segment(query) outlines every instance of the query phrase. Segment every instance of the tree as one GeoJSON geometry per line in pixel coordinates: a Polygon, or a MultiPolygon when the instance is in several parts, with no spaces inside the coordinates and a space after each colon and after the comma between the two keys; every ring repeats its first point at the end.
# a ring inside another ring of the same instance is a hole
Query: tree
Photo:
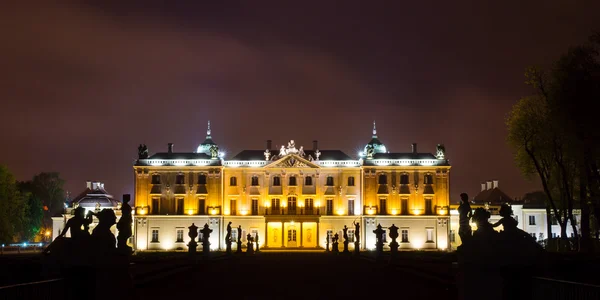
{"type": "Polygon", "coordinates": [[[24,220],[23,225],[21,231],[21,240],[33,240],[41,232],[43,223],[44,213],[43,208],[43,204],[40,198],[34,193],[32,181],[28,181],[26,182],[18,182],[17,185],[19,190],[21,194],[24,198],[26,202],[27,206],[24,220]]]}
{"type": "Polygon", "coordinates": [[[8,242],[12,242],[18,239],[19,232],[22,227],[27,206],[26,202],[18,190],[14,176],[8,169],[8,168],[0,164],[0,242],[4,243],[8,242]]]}
{"type": "Polygon", "coordinates": [[[51,217],[58,215],[63,212],[64,208],[65,193],[63,189],[64,184],[64,180],[60,178],[59,173],[55,172],[43,172],[34,176],[31,182],[32,188],[32,193],[42,201],[44,211],[43,226],[45,228],[51,228],[52,223],[51,217]]]}

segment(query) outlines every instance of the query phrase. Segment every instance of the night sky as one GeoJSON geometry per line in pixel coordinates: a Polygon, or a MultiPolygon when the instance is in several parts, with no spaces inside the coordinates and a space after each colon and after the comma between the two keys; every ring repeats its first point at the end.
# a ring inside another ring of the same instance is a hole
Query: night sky
{"type": "Polygon", "coordinates": [[[133,193],[133,166],[139,143],[147,143],[150,153],[167,151],[167,143],[174,143],[175,152],[191,152],[205,139],[207,119],[212,123],[213,138],[230,157],[243,149],[265,149],[265,140],[272,139],[274,148],[294,138],[298,146],[312,147],[312,140],[319,140],[319,149],[340,149],[352,156],[370,140],[373,119],[377,121],[379,137],[391,152],[410,152],[410,143],[418,143],[419,152],[434,152],[436,143],[445,144],[451,168],[451,197],[454,202],[463,190],[474,196],[483,181],[494,178],[508,195],[517,197],[538,188],[538,183],[525,180],[514,165],[511,151],[505,142],[505,116],[517,99],[532,92],[524,83],[523,72],[528,65],[547,65],[572,45],[584,42],[593,30],[600,30],[600,1],[240,1],[208,5],[200,1],[43,1],[4,2],[0,10],[0,127],[0,164],[6,164],[21,181],[43,171],[58,171],[67,181],[66,188],[75,196],[85,188],[85,180],[103,181],[107,190],[120,199],[122,193],[133,193]]]}

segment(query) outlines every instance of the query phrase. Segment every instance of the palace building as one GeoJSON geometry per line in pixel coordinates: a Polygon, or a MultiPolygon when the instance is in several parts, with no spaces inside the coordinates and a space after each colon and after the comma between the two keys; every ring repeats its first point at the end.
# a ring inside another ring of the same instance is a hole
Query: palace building
{"type": "MultiPolygon", "coordinates": [[[[335,233],[339,235],[340,250],[343,239],[343,230],[346,225],[351,250],[356,233],[354,223],[360,224],[361,249],[374,249],[376,238],[373,232],[379,223],[385,230],[393,224],[399,228],[398,242],[401,249],[446,249],[449,245],[449,163],[443,145],[438,145],[435,154],[418,152],[414,143],[410,152],[390,152],[378,137],[374,122],[372,138],[357,157],[351,157],[342,151],[320,149],[316,140],[310,149],[295,144],[294,139],[278,149],[271,149],[272,142],[267,140],[266,149],[244,150],[226,160],[212,137],[209,123],[206,138],[193,152],[177,152],[170,143],[166,152],[158,152],[150,155],[145,145],[139,146],[139,157],[133,165],[135,184],[135,210],[133,246],[136,250],[185,250],[189,241],[188,228],[193,223],[200,228],[206,224],[213,230],[210,236],[211,250],[225,250],[226,227],[231,221],[233,249],[237,247],[237,228],[241,226],[242,232],[241,240],[245,245],[247,233],[253,235],[262,248],[325,248],[335,233]]],[[[387,232],[382,238],[389,243],[387,232]]]]}

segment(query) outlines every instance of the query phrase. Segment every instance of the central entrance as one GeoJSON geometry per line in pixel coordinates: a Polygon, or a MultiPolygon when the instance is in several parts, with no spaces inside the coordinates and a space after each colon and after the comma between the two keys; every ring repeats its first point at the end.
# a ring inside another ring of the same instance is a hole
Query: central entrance
{"type": "Polygon", "coordinates": [[[287,233],[287,247],[298,247],[297,240],[297,231],[295,226],[290,226],[287,233]]]}
{"type": "Polygon", "coordinates": [[[318,229],[317,222],[291,221],[285,222],[266,222],[267,235],[266,246],[276,248],[313,248],[317,247],[318,235],[318,229]]]}

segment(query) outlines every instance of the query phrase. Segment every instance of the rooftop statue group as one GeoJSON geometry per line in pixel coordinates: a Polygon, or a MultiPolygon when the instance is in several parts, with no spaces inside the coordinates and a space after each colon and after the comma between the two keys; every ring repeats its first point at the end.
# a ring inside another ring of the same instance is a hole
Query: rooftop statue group
{"type": "Polygon", "coordinates": [[[124,195],[121,207],[121,217],[117,224],[117,217],[113,209],[104,209],[96,211],[89,211],[86,215],[84,208],[80,206],[74,209],[74,214],[66,223],[64,228],[59,235],[44,251],[47,265],[56,266],[61,274],[72,283],[73,288],[72,292],[77,294],[77,298],[86,299],[85,293],[95,292],[97,298],[113,290],[102,286],[105,285],[124,290],[124,294],[131,290],[131,280],[128,270],[128,261],[133,249],[126,244],[132,233],[131,227],[132,223],[131,207],[128,203],[130,199],[129,195],[124,195]],[[90,235],[89,229],[95,217],[99,220],[90,235]],[[115,223],[119,233],[117,239],[112,232],[111,228],[115,223]],[[70,237],[64,236],[70,231],[70,237]],[[119,281],[115,286],[114,281],[119,281]]]}

